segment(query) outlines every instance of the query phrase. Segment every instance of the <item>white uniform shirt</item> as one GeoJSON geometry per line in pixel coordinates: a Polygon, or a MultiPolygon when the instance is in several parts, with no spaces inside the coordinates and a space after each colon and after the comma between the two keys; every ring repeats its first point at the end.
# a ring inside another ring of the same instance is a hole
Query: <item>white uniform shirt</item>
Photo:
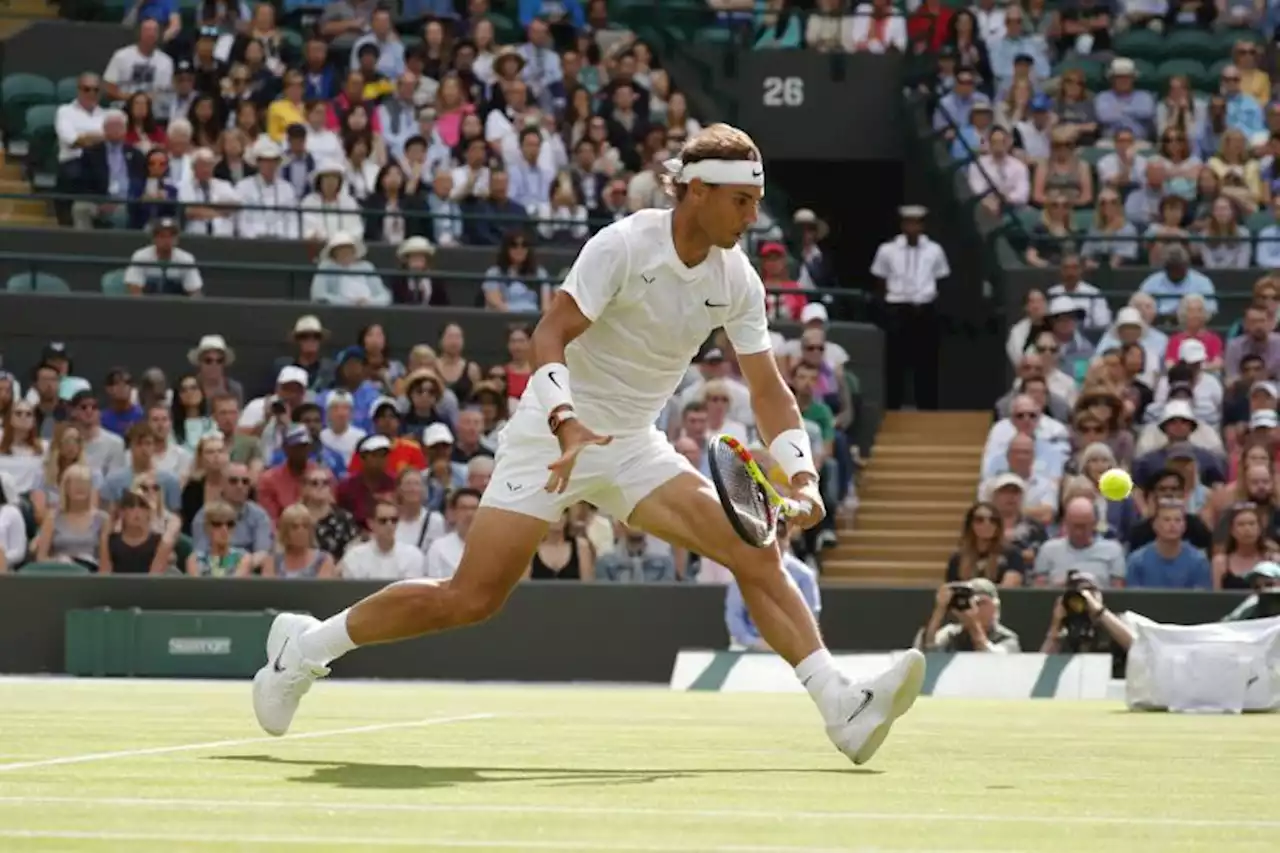
{"type": "Polygon", "coordinates": [[[276,211],[245,209],[238,214],[238,232],[241,237],[252,239],[265,238],[295,240],[300,236],[300,216],[296,211],[298,200],[292,185],[278,178],[269,184],[259,174],[241,180],[236,186],[236,191],[242,205],[248,208],[260,208],[273,207],[291,209],[276,211]]]}
{"type": "MultiPolygon", "coordinates": [[[[161,279],[179,281],[184,292],[188,294],[199,293],[203,287],[202,278],[198,269],[194,266],[179,267],[161,266],[158,262],[156,247],[152,244],[137,251],[131,256],[130,266],[126,268],[124,280],[129,285],[145,287],[149,279],[161,279]]],[[[195,264],[196,259],[190,252],[175,247],[172,251],[170,264],[195,264]]]]}
{"type": "Polygon", "coordinates": [[[81,156],[81,149],[72,147],[76,139],[85,134],[92,133],[101,134],[105,110],[96,105],[92,111],[86,111],[77,100],[59,107],[55,115],[55,128],[59,143],[58,159],[60,163],[76,159],[81,156]]]}
{"type": "Polygon", "coordinates": [[[363,430],[354,426],[349,426],[347,430],[341,434],[335,433],[331,428],[325,427],[321,433],[321,443],[325,446],[342,455],[345,463],[349,466],[359,443],[368,434],[363,430]]]}
{"type": "Polygon", "coordinates": [[[171,93],[174,67],[172,59],[156,46],[148,57],[142,54],[135,45],[130,44],[117,50],[112,56],[102,76],[105,82],[116,84],[127,95],[143,91],[158,97],[171,93]]]}
{"type": "Polygon", "coordinates": [[[401,518],[397,525],[396,532],[397,541],[411,546],[426,554],[436,540],[446,535],[446,525],[444,516],[439,512],[430,510],[423,507],[416,518],[401,518]]]}
{"type": "MultiPolygon", "coordinates": [[[[713,330],[722,326],[740,357],[771,350],[762,282],[740,247],[724,250],[714,246],[702,264],[690,269],[677,256],[672,237],[672,211],[644,210],[605,228],[587,242],[560,289],[573,298],[592,325],[566,348],[566,365],[570,372],[575,407],[584,424],[602,434],[624,435],[648,431],[685,375],[691,360],[713,330]]],[[[523,395],[518,413],[545,423],[545,414],[531,392],[523,395]]]]}
{"type": "Polygon", "coordinates": [[[451,532],[432,543],[425,557],[426,569],[426,577],[437,579],[447,579],[452,577],[459,566],[465,545],[463,541],[456,532],[451,532]]]}
{"type": "Polygon", "coordinates": [[[358,239],[362,239],[364,232],[364,222],[359,205],[350,195],[342,190],[333,203],[326,202],[316,193],[308,194],[302,201],[302,239],[326,241],[336,233],[342,232],[358,239]]]}
{"type": "MultiPolygon", "coordinates": [[[[193,206],[210,205],[240,205],[241,198],[230,182],[217,178],[212,178],[207,186],[203,187],[197,182],[193,180],[184,181],[178,188],[178,199],[180,203],[193,206]]],[[[213,219],[189,219],[184,228],[185,233],[199,236],[234,237],[237,210],[220,207],[216,209],[220,215],[213,219]]]]}
{"type": "Polygon", "coordinates": [[[348,548],[340,563],[341,576],[346,579],[391,581],[425,576],[425,557],[417,548],[399,541],[395,542],[391,551],[382,551],[373,539],[348,548]]]}
{"type": "Polygon", "coordinates": [[[878,248],[870,271],[874,275],[886,281],[886,302],[896,304],[926,304],[934,302],[937,295],[937,280],[948,277],[951,273],[945,252],[942,247],[923,235],[918,238],[917,246],[911,247],[903,234],[878,248]]]}

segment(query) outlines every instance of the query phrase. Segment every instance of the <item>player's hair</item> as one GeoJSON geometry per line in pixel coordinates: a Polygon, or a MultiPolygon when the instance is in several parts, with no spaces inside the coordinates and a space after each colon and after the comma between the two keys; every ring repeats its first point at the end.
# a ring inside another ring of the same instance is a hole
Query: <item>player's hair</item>
{"type": "MultiPolygon", "coordinates": [[[[763,161],[758,147],[747,133],[728,124],[716,123],[705,128],[691,138],[682,147],[678,158],[684,165],[712,159],[729,160],[763,161]]],[[[665,191],[678,201],[683,199],[688,186],[676,183],[670,175],[664,175],[662,180],[665,191]]]]}

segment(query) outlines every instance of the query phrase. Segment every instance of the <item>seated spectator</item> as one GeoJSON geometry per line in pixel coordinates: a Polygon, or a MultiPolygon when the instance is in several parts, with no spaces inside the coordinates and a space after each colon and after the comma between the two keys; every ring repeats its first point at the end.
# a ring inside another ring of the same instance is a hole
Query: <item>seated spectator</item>
{"type": "MultiPolygon", "coordinates": [[[[1169,175],[1166,163],[1161,157],[1154,157],[1147,161],[1140,184],[1128,194],[1124,201],[1123,216],[1140,231],[1146,231],[1163,221],[1162,208],[1166,194],[1166,185],[1169,175]]],[[[1177,220],[1172,224],[1179,225],[1182,220],[1177,220]]]]}
{"type": "Polygon", "coordinates": [[[1171,445],[1187,442],[1197,449],[1196,456],[1203,469],[1219,472],[1217,481],[1221,481],[1222,465],[1220,457],[1223,451],[1222,444],[1212,427],[1198,419],[1189,398],[1190,389],[1186,383],[1178,382],[1176,387],[1171,391],[1172,397],[1164,407],[1157,422],[1144,428],[1135,450],[1138,456],[1134,472],[1139,483],[1156,470],[1164,467],[1165,459],[1163,455],[1153,456],[1171,445]]]}
{"type": "Polygon", "coordinates": [[[368,305],[383,306],[391,304],[391,293],[376,272],[372,263],[365,259],[365,247],[363,243],[345,232],[334,232],[328,239],[320,255],[318,270],[312,281],[311,298],[313,302],[338,305],[368,305]]]}
{"type": "Polygon", "coordinates": [[[326,241],[339,234],[350,235],[363,235],[364,225],[357,202],[344,190],[345,168],[340,162],[323,162],[316,166],[311,178],[313,191],[304,197],[301,204],[302,212],[302,236],[304,240],[326,241]]]}
{"type": "Polygon", "coordinates": [[[798,321],[808,300],[807,296],[800,292],[801,286],[790,273],[786,249],[781,243],[770,241],[762,244],[759,249],[761,278],[767,290],[783,290],[796,292],[783,294],[766,293],[766,310],[770,318],[798,321]]]}
{"type": "Polygon", "coordinates": [[[973,505],[966,514],[959,546],[949,560],[946,570],[946,581],[951,582],[985,578],[1000,586],[1021,586],[1024,572],[1023,556],[1018,549],[1006,545],[1001,516],[993,504],[980,502],[973,505]]]}
{"type": "Polygon", "coordinates": [[[285,136],[285,148],[281,170],[281,179],[290,185],[296,197],[301,199],[306,197],[311,192],[316,169],[322,164],[306,149],[307,137],[307,127],[302,124],[293,124],[288,126],[285,136]]]}
{"type": "Polygon", "coordinates": [[[184,118],[171,121],[167,131],[168,135],[166,150],[169,161],[169,181],[179,189],[190,180],[192,163],[192,154],[194,150],[192,122],[184,118]]]}
{"type": "Polygon", "coordinates": [[[872,3],[861,3],[855,9],[854,14],[846,19],[848,23],[843,42],[846,51],[854,53],[864,52],[878,54],[893,52],[905,53],[907,46],[907,23],[901,12],[894,8],[890,0],[872,0],[872,3]]]}
{"type": "MultiPolygon", "coordinates": [[[[1047,328],[1047,316],[1048,302],[1044,291],[1037,288],[1030,288],[1024,298],[1024,312],[1022,317],[1010,326],[1006,342],[1006,353],[1014,366],[1019,368],[1019,377],[1023,378],[1021,365],[1028,354],[1029,345],[1033,344],[1039,333],[1047,328]]],[[[1039,374],[1043,378],[1043,370],[1039,374]]]]}
{"type": "Polygon", "coordinates": [[[348,548],[337,567],[339,575],[345,579],[391,581],[426,577],[426,560],[421,550],[397,540],[396,533],[399,522],[399,512],[391,500],[380,498],[374,502],[369,515],[369,529],[372,535],[370,539],[348,548]]]}
{"type": "MultiPolygon", "coordinates": [[[[144,19],[139,22],[136,43],[121,47],[113,53],[102,76],[108,99],[115,102],[124,101],[131,93],[143,91],[156,97],[173,89],[174,61],[162,50],[160,44],[162,32],[160,24],[155,19],[144,19]]],[[[172,28],[172,18],[167,25],[172,28]]]]}
{"type": "Polygon", "coordinates": [[[545,309],[550,297],[550,287],[546,270],[538,265],[534,251],[527,236],[522,231],[509,231],[504,237],[497,256],[497,264],[486,271],[486,280],[483,285],[486,306],[492,310],[520,312],[537,312],[545,309]]]}
{"type": "Polygon", "coordinates": [[[193,459],[191,452],[174,440],[172,415],[168,406],[154,402],[147,410],[148,423],[156,438],[153,460],[153,464],[157,471],[170,474],[180,482],[185,482],[189,474],[193,459]]]}
{"type": "MultiPolygon", "coordinates": [[[[325,445],[322,440],[323,424],[323,414],[319,406],[313,402],[307,401],[291,409],[291,419],[293,424],[305,427],[311,436],[310,449],[310,464],[326,467],[336,479],[341,479],[347,473],[347,463],[341,453],[325,445]]],[[[274,467],[285,463],[288,459],[284,446],[274,449],[268,463],[269,467],[274,467]]]]}
{"type": "MultiPolygon", "coordinates": [[[[1182,502],[1188,493],[1188,480],[1182,471],[1170,467],[1157,470],[1148,479],[1139,481],[1143,489],[1142,514],[1129,528],[1127,544],[1131,553],[1155,541],[1154,517],[1155,511],[1161,501],[1182,502]]],[[[1183,536],[1192,546],[1206,552],[1212,547],[1213,534],[1199,514],[1188,511],[1184,502],[1184,515],[1183,536]]]]}
{"type": "Polygon", "coordinates": [[[1246,145],[1250,140],[1259,141],[1265,139],[1266,125],[1264,114],[1260,104],[1241,90],[1242,76],[1239,68],[1233,65],[1227,65],[1220,71],[1221,94],[1226,104],[1226,119],[1229,133],[1233,131],[1239,133],[1246,145]]]}
{"type": "Polygon", "coordinates": [[[58,141],[58,191],[69,191],[77,178],[83,150],[102,141],[102,125],[105,112],[99,103],[101,82],[97,74],[85,72],[79,76],[77,83],[77,94],[73,100],[59,106],[55,114],[55,130],[58,141]]]}
{"type": "Polygon", "coordinates": [[[86,465],[78,464],[65,469],[59,482],[60,501],[46,513],[34,545],[36,562],[58,562],[78,564],[96,572],[108,539],[109,518],[105,512],[97,508],[98,498],[93,486],[92,473],[86,465]]]}
{"type": "Polygon", "coordinates": [[[1057,296],[1050,301],[1046,316],[1048,331],[1040,334],[1036,340],[1037,350],[1044,357],[1057,360],[1061,369],[1076,381],[1082,380],[1094,351],[1092,346],[1079,330],[1078,323],[1085,316],[1071,297],[1057,296]]]}
{"type": "Polygon", "coordinates": [[[471,488],[463,488],[455,491],[450,495],[448,503],[448,516],[452,529],[449,533],[432,543],[426,555],[426,577],[441,579],[452,578],[461,561],[466,539],[480,503],[481,493],[471,488]]]}
{"type": "Polygon", "coordinates": [[[562,172],[550,183],[549,198],[538,202],[530,208],[530,213],[537,223],[536,227],[539,238],[543,243],[566,245],[576,245],[586,238],[589,232],[587,221],[588,213],[568,172],[562,172]]]}
{"type": "MultiPolygon", "coordinates": [[[[289,579],[323,579],[337,577],[337,571],[334,558],[326,549],[316,547],[316,526],[311,510],[305,505],[300,503],[289,506],[281,513],[278,529],[278,548],[263,562],[262,576],[289,579]]],[[[329,491],[327,478],[324,483],[324,491],[329,491]]],[[[312,472],[309,477],[321,475],[312,472]]]]}
{"type": "Polygon", "coordinates": [[[441,169],[435,172],[430,192],[425,197],[432,224],[431,236],[438,245],[446,247],[456,246],[462,241],[463,231],[463,216],[460,205],[452,197],[454,191],[453,174],[447,169],[441,169]]]}
{"type": "Polygon", "coordinates": [[[219,432],[212,432],[204,435],[197,444],[190,477],[182,489],[181,503],[182,533],[191,535],[193,520],[201,508],[221,499],[231,462],[224,436],[219,432]]]}
{"type": "MultiPolygon", "coordinates": [[[[370,438],[385,437],[389,447],[384,466],[387,475],[393,479],[407,466],[420,471],[428,467],[420,444],[413,438],[402,437],[402,420],[397,401],[390,397],[380,397],[371,405],[369,414],[373,429],[370,438]]],[[[355,475],[361,473],[367,454],[361,453],[351,461],[350,474],[355,475]]]]}
{"type": "Polygon", "coordinates": [[[425,239],[424,235],[430,225],[427,215],[427,207],[422,195],[408,192],[403,168],[397,163],[391,162],[378,171],[373,183],[374,189],[364,200],[365,219],[364,238],[367,242],[384,242],[399,246],[409,239],[425,239]]]}
{"type": "MultiPolygon", "coordinates": [[[[250,499],[251,487],[248,470],[245,465],[233,462],[228,466],[220,499],[213,504],[225,504],[233,511],[235,523],[230,530],[230,544],[250,554],[252,567],[257,568],[271,551],[273,536],[272,519],[259,503],[250,499]]],[[[209,536],[205,518],[209,504],[196,511],[190,526],[194,550],[207,552],[209,548],[209,536]]]]}
{"type": "Polygon", "coordinates": [[[127,117],[122,111],[113,109],[104,113],[102,123],[102,141],[84,148],[80,157],[80,191],[95,200],[73,202],[72,215],[75,227],[81,230],[91,230],[96,227],[125,227],[128,218],[127,209],[122,202],[128,198],[130,185],[142,175],[144,168],[144,154],[126,142],[127,117]],[[116,200],[109,203],[103,199],[116,200]]]}
{"type": "Polygon", "coordinates": [[[175,539],[152,530],[152,509],[149,499],[142,493],[131,489],[124,492],[118,503],[118,530],[109,532],[99,568],[99,574],[165,574],[173,563],[175,539]]]}
{"type": "Polygon", "coordinates": [[[235,225],[239,202],[239,196],[229,181],[216,178],[213,173],[218,160],[217,156],[210,148],[199,148],[192,154],[192,179],[180,185],[178,194],[179,202],[183,204],[186,223],[186,233],[195,235],[225,237],[235,237],[235,225]]]}
{"type": "Polygon", "coordinates": [[[1117,541],[1101,538],[1098,534],[1099,519],[1093,498],[1074,497],[1064,503],[1062,535],[1046,542],[1039,550],[1031,574],[1032,583],[1037,586],[1063,586],[1070,570],[1087,571],[1095,576],[1102,587],[1123,586],[1125,576],[1124,551],[1117,541]]]}
{"type": "Polygon", "coordinates": [[[349,468],[358,444],[367,434],[364,430],[352,425],[353,398],[348,392],[339,390],[330,393],[326,400],[326,414],[327,426],[321,431],[321,443],[338,453],[344,461],[344,465],[349,468]]]}
{"type": "Polygon", "coordinates": [[[283,438],[284,460],[263,472],[259,479],[257,489],[258,499],[266,513],[274,522],[285,508],[299,502],[303,492],[303,481],[308,471],[315,466],[312,461],[313,445],[316,441],[307,427],[301,424],[294,424],[288,428],[283,438]]]}
{"type": "Polygon", "coordinates": [[[1180,301],[1177,313],[1180,330],[1171,335],[1165,355],[1165,365],[1171,367],[1178,362],[1182,343],[1187,340],[1195,340],[1200,342],[1206,350],[1206,359],[1202,369],[1215,374],[1221,373],[1224,365],[1224,346],[1221,338],[1207,327],[1209,315],[1204,298],[1198,294],[1189,294],[1180,301]]]}
{"type": "Polygon", "coordinates": [[[65,471],[76,465],[84,465],[91,470],[91,481],[96,495],[103,485],[103,475],[90,464],[85,454],[84,439],[77,426],[70,422],[64,421],[57,424],[47,450],[42,472],[30,494],[37,520],[43,518],[46,507],[59,505],[59,484],[65,471]]]}
{"type": "Polygon", "coordinates": [[[1264,380],[1265,373],[1264,362],[1260,356],[1250,354],[1240,358],[1240,374],[1236,379],[1226,383],[1225,388],[1222,427],[1222,434],[1228,448],[1238,449],[1242,436],[1248,429],[1251,416],[1255,411],[1267,409],[1275,411],[1277,407],[1277,398],[1280,394],[1274,383],[1264,380]]]}
{"type": "Polygon", "coordinates": [[[29,547],[26,524],[22,509],[18,506],[19,497],[13,479],[4,474],[0,474],[0,574],[18,569],[26,560],[29,554],[29,547]]]}
{"type": "Polygon", "coordinates": [[[1153,521],[1155,541],[1136,550],[1127,559],[1126,585],[1135,588],[1192,589],[1213,589],[1211,566],[1203,552],[1186,544],[1183,539],[1185,531],[1185,513],[1183,505],[1175,500],[1163,500],[1158,503],[1153,521]]]}
{"type": "Polygon", "coordinates": [[[588,540],[579,534],[572,524],[569,510],[566,508],[558,522],[552,522],[538,545],[526,574],[526,579],[546,581],[574,581],[589,582],[595,580],[595,556],[588,540]]]}
{"type": "Polygon", "coordinates": [[[1268,376],[1274,376],[1280,373],[1280,334],[1274,330],[1269,318],[1266,303],[1254,302],[1244,312],[1242,334],[1233,337],[1226,345],[1224,361],[1226,379],[1230,380],[1239,376],[1243,359],[1248,355],[1259,356],[1263,361],[1263,371],[1268,376]]]}
{"type": "MultiPolygon", "coordinates": [[[[674,582],[678,580],[674,563],[670,552],[654,546],[650,537],[643,531],[618,522],[623,532],[616,543],[610,538],[610,549],[602,554],[593,544],[593,550],[599,554],[595,568],[595,579],[599,581],[640,583],[657,582],[674,582]]],[[[583,530],[589,541],[593,541],[589,526],[583,530]]],[[[784,568],[792,562],[784,555],[784,568]]],[[[601,520],[601,516],[595,514],[594,519],[601,520]]],[[[813,573],[805,566],[806,571],[813,573]]]]}
{"type": "Polygon", "coordinates": [[[448,424],[448,418],[444,417],[442,403],[445,389],[438,375],[432,370],[423,367],[409,375],[404,383],[408,406],[401,423],[405,433],[414,436],[420,436],[423,430],[436,423],[448,424]]]}
{"type": "Polygon", "coordinates": [[[397,255],[402,273],[391,279],[389,286],[394,304],[448,305],[446,289],[433,281],[430,268],[436,249],[425,237],[415,236],[409,238],[398,246],[397,255]]]}
{"type": "MultiPolygon", "coordinates": [[[[465,242],[472,245],[504,245],[508,234],[515,233],[523,235],[528,225],[528,211],[508,196],[509,179],[506,172],[494,171],[488,181],[487,196],[464,206],[469,219],[463,224],[465,242]]],[[[458,178],[454,176],[454,196],[457,197],[458,178]]]]}
{"type": "Polygon", "coordinates": [[[345,152],[342,139],[338,132],[339,126],[329,126],[329,105],[322,102],[312,102],[306,106],[306,137],[305,150],[320,164],[331,164],[342,166],[345,178],[345,152]]]}
{"type": "Polygon", "coordinates": [[[293,185],[279,175],[282,158],[281,147],[269,138],[260,137],[251,149],[256,164],[257,174],[240,180],[235,186],[241,207],[237,229],[240,237],[251,239],[273,239],[296,240],[300,235],[300,216],[297,212],[298,198],[293,185]]]}
{"type": "Polygon", "coordinates": [[[1280,196],[1280,190],[1273,190],[1273,197],[1271,203],[1272,212],[1277,220],[1261,228],[1257,235],[1257,246],[1255,260],[1256,265],[1272,270],[1280,269],[1280,196]]]}
{"type": "Polygon", "coordinates": [[[203,507],[204,547],[194,549],[187,559],[185,569],[187,576],[214,577],[247,577],[251,574],[252,559],[248,551],[231,545],[232,531],[236,524],[237,512],[228,504],[216,501],[203,507]]]}
{"type": "Polygon", "coordinates": [[[162,295],[184,295],[190,297],[202,296],[203,283],[195,258],[191,253],[177,247],[179,227],[173,219],[162,219],[154,223],[152,235],[152,244],[134,252],[124,275],[124,281],[131,295],[151,294],[162,295]]]}
{"type": "Polygon", "coordinates": [[[1080,257],[1072,252],[1062,256],[1059,266],[1060,281],[1049,288],[1047,295],[1051,300],[1063,295],[1073,300],[1077,308],[1083,314],[1078,318],[1084,329],[1092,331],[1103,331],[1112,324],[1112,313],[1105,297],[1101,296],[1098,288],[1082,279],[1083,265],[1080,257]]]}
{"type": "Polygon", "coordinates": [[[1137,133],[1127,128],[1123,128],[1115,132],[1114,141],[1114,150],[1100,159],[1097,165],[1098,177],[1104,189],[1110,189],[1121,196],[1137,188],[1145,176],[1147,168],[1147,159],[1139,153],[1136,143],[1137,133]]]}
{"type": "Polygon", "coordinates": [[[1241,503],[1233,506],[1226,520],[1228,535],[1219,543],[1211,563],[1213,589],[1249,589],[1249,584],[1246,578],[1257,566],[1265,561],[1273,561],[1280,549],[1277,543],[1265,537],[1263,513],[1255,504],[1241,503]]]}
{"type": "MultiPolygon", "coordinates": [[[[1185,366],[1192,389],[1192,406],[1196,419],[1214,427],[1220,424],[1223,405],[1223,385],[1215,375],[1204,370],[1204,365],[1208,357],[1205,345],[1197,339],[1188,339],[1183,341],[1178,350],[1179,365],[1185,366]]],[[[1171,379],[1166,375],[1160,379],[1155,390],[1151,414],[1158,415],[1169,398],[1171,389],[1171,379]]]]}
{"type": "Polygon", "coordinates": [[[307,474],[302,502],[310,514],[318,547],[336,560],[340,558],[350,543],[359,539],[362,532],[350,513],[336,505],[332,476],[327,469],[313,467],[307,474]]]}
{"type": "Polygon", "coordinates": [[[104,482],[100,496],[104,504],[109,507],[119,501],[122,494],[132,486],[138,477],[149,476],[162,496],[164,506],[175,511],[181,508],[181,486],[177,477],[168,472],[157,469],[155,462],[157,439],[149,421],[140,421],[131,425],[126,434],[129,465],[110,474],[104,482]]]}
{"type": "Polygon", "coordinates": [[[369,414],[373,402],[383,394],[381,386],[377,383],[366,378],[366,354],[360,346],[351,346],[340,351],[336,357],[336,376],[332,389],[323,393],[317,401],[327,410],[327,401],[330,395],[343,391],[350,396],[353,410],[351,423],[367,431],[371,426],[369,414]]]}
{"type": "Polygon", "coordinates": [[[394,491],[394,480],[388,472],[388,457],[392,448],[391,441],[384,435],[372,434],[361,442],[357,450],[358,458],[353,460],[350,472],[337,488],[337,503],[352,515],[357,525],[366,525],[372,514],[374,502],[382,497],[391,495],[394,491]]]}
{"type": "Polygon", "coordinates": [[[400,521],[396,531],[398,541],[411,545],[426,554],[434,542],[446,534],[446,523],[443,514],[428,507],[426,502],[427,491],[421,470],[405,466],[396,478],[396,501],[400,514],[400,521]]]}
{"type": "Polygon", "coordinates": [[[1115,138],[1122,128],[1131,132],[1136,140],[1148,141],[1154,139],[1156,111],[1154,98],[1149,92],[1135,89],[1138,68],[1132,59],[1117,56],[1109,65],[1108,73],[1111,83],[1111,88],[1100,93],[1096,100],[1096,112],[1099,129],[1103,136],[1115,138]]]}
{"type": "Polygon", "coordinates": [[[1209,220],[1198,230],[1204,241],[1200,246],[1200,254],[1205,267],[1211,269],[1243,269],[1249,267],[1252,250],[1250,231],[1237,223],[1234,206],[1225,196],[1219,196],[1213,203],[1209,220]]]}
{"type": "MultiPolygon", "coordinates": [[[[1025,582],[1026,567],[1032,564],[1040,547],[1049,538],[1044,523],[1057,517],[1058,496],[1056,483],[1048,482],[1050,495],[1038,495],[1027,485],[1028,481],[1011,471],[1000,475],[984,484],[981,490],[1000,515],[1004,546],[1016,550],[1021,556],[1025,582]],[[1029,511],[1037,512],[1037,516],[1030,515],[1029,511]]],[[[1028,439],[1020,435],[1011,445],[1011,458],[1013,449],[1028,439]]]]}
{"type": "Polygon", "coordinates": [[[993,477],[1005,471],[1009,444],[1016,435],[1021,434],[1032,438],[1035,444],[1035,470],[1055,479],[1060,477],[1069,451],[1068,435],[1065,425],[1043,415],[1039,405],[1029,396],[1021,395],[1014,399],[1009,418],[997,422],[990,430],[983,453],[982,477],[993,477]]]}
{"type": "Polygon", "coordinates": [[[1128,305],[1117,312],[1115,324],[1105,333],[1097,344],[1096,351],[1103,352],[1113,349],[1121,349],[1122,361],[1131,378],[1142,382],[1149,392],[1155,385],[1168,348],[1168,336],[1151,325],[1155,315],[1155,300],[1145,293],[1134,293],[1128,305]]]}
{"type": "Polygon", "coordinates": [[[1080,254],[1091,264],[1104,264],[1113,267],[1136,263],[1139,257],[1140,242],[1137,229],[1124,218],[1123,204],[1119,193],[1108,188],[1099,194],[1097,207],[1090,232],[1080,254]]]}
{"type": "Polygon", "coordinates": [[[1100,126],[1094,97],[1087,88],[1084,70],[1079,68],[1066,68],[1060,79],[1060,92],[1054,104],[1054,112],[1059,117],[1058,128],[1073,131],[1076,144],[1082,146],[1094,145],[1098,138],[1100,126]]]}
{"type": "Polygon", "coordinates": [[[1011,138],[1008,132],[998,127],[991,131],[988,141],[988,153],[980,157],[969,168],[969,184],[972,192],[982,199],[981,203],[990,211],[998,215],[1006,205],[1012,208],[1024,207],[1028,202],[1030,194],[1030,175],[1027,166],[1015,157],[1010,155],[1011,138]]]}
{"type": "Polygon", "coordinates": [[[957,652],[1017,653],[1021,651],[1019,636],[999,621],[1000,605],[997,585],[984,578],[979,578],[967,583],[971,591],[970,604],[965,610],[952,609],[955,590],[950,584],[941,585],[935,597],[935,605],[928,623],[917,640],[916,647],[923,651],[951,653],[957,652]],[[958,621],[944,626],[943,622],[950,613],[958,621]]]}
{"type": "Polygon", "coordinates": [[[178,190],[169,177],[170,166],[168,154],[162,150],[153,150],[146,156],[142,173],[134,176],[129,186],[128,227],[133,230],[149,229],[154,221],[170,218],[178,216],[178,190]]]}

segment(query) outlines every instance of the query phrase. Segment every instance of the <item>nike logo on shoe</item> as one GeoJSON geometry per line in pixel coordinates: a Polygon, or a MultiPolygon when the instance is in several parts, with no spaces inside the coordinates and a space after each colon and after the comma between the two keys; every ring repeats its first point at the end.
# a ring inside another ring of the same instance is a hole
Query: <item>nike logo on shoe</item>
{"type": "Polygon", "coordinates": [[[728,307],[729,303],[712,303],[709,299],[704,301],[704,306],[711,308],[717,308],[728,307]]]}
{"type": "Polygon", "coordinates": [[[796,458],[803,458],[805,454],[802,449],[797,446],[794,442],[788,442],[796,452],[796,458]]]}
{"type": "Polygon", "coordinates": [[[288,645],[289,639],[287,638],[281,647],[280,651],[277,655],[273,664],[273,670],[277,673],[281,673],[285,671],[285,668],[282,664],[282,660],[283,654],[288,645]]]}
{"type": "Polygon", "coordinates": [[[875,697],[874,691],[867,689],[862,689],[863,699],[859,705],[848,717],[846,723],[852,723],[854,719],[862,713],[871,703],[875,697]]]}

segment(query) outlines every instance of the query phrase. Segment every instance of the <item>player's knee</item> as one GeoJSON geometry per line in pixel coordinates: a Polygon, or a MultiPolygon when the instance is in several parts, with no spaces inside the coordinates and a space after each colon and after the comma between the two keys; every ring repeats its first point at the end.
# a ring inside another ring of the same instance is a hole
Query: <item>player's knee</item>
{"type": "Polygon", "coordinates": [[[504,606],[507,596],[505,591],[491,587],[471,587],[464,590],[459,590],[455,595],[453,614],[454,620],[458,626],[470,625],[485,621],[495,615],[504,606]]]}

